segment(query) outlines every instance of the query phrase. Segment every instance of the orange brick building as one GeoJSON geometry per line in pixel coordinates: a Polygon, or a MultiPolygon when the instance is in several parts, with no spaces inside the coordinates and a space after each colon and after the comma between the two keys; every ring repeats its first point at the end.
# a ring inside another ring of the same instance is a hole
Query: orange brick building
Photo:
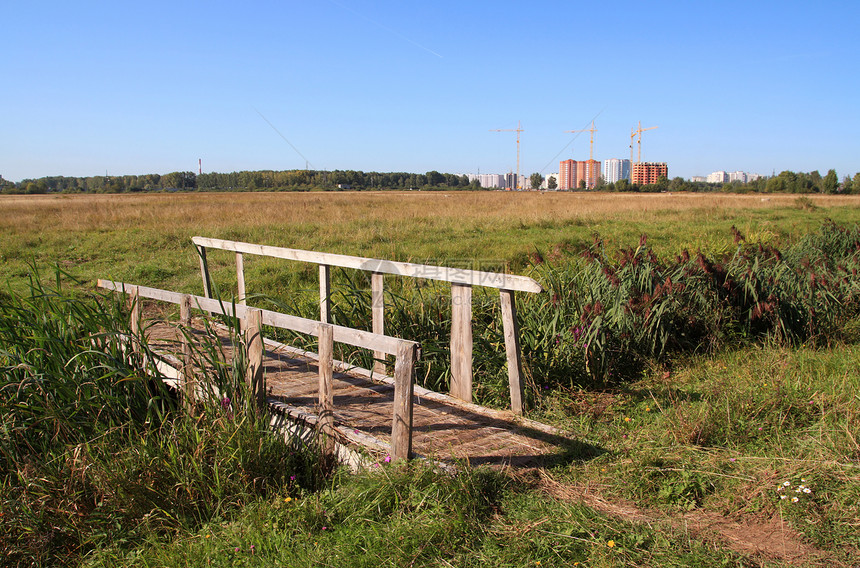
{"type": "Polygon", "coordinates": [[[637,185],[647,185],[656,184],[659,177],[663,176],[668,178],[668,170],[667,163],[647,162],[637,162],[632,165],[631,183],[637,185]]]}

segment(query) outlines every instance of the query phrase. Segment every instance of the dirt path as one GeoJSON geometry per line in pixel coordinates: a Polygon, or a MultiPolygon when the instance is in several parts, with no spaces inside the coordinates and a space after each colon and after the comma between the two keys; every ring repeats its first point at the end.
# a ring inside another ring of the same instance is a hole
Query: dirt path
{"type": "Polygon", "coordinates": [[[641,508],[630,502],[616,499],[609,500],[603,497],[599,489],[592,486],[564,484],[556,481],[545,470],[535,469],[528,473],[529,483],[536,483],[539,489],[560,500],[582,503],[600,512],[629,522],[660,526],[668,526],[683,531],[704,542],[713,542],[759,562],[775,562],[790,566],[828,566],[833,568],[850,566],[833,559],[832,555],[805,542],[799,534],[778,518],[772,518],[767,520],[753,519],[736,520],[711,511],[698,510],[670,516],[663,512],[641,508]]]}

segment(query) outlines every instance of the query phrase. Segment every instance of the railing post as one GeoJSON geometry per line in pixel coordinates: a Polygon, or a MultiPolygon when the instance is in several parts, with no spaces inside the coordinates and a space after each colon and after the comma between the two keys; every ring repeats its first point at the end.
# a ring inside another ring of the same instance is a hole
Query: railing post
{"type": "Polygon", "coordinates": [[[501,309],[507,360],[512,411],[517,414],[523,414],[523,395],[521,357],[521,351],[519,339],[519,332],[514,291],[501,289],[500,294],[501,309]]]}
{"type": "Polygon", "coordinates": [[[201,274],[203,280],[204,292],[204,296],[211,299],[211,284],[206,253],[206,247],[195,245],[197,249],[200,262],[201,274]]]}
{"type": "Polygon", "coordinates": [[[237,286],[238,302],[243,305],[246,305],[246,294],[244,270],[244,258],[242,252],[237,252],[236,255],[237,281],[237,286]]]}
{"type": "Polygon", "coordinates": [[[128,291],[128,303],[130,310],[130,327],[132,334],[132,351],[138,354],[142,351],[139,343],[140,337],[140,330],[141,308],[138,286],[131,286],[128,291]]]}
{"type": "Polygon", "coordinates": [[[248,363],[246,377],[249,389],[259,408],[264,408],[266,403],[266,389],[263,364],[264,349],[262,337],[262,313],[260,309],[250,308],[245,311],[244,323],[247,351],[247,359],[248,363]]]}
{"type": "Polygon", "coordinates": [[[330,302],[330,265],[319,264],[320,284],[320,321],[326,323],[331,323],[330,302]]]}
{"type": "MultiPolygon", "coordinates": [[[[372,329],[373,333],[384,335],[384,275],[374,271],[371,275],[371,291],[372,329]]],[[[378,373],[382,375],[386,375],[385,352],[374,351],[373,355],[374,359],[373,372],[378,373]]]]}
{"type": "Polygon", "coordinates": [[[472,402],[472,352],[473,342],[471,321],[472,317],[472,289],[470,285],[454,283],[452,287],[452,318],[451,341],[451,376],[450,395],[467,402],[472,402]]]}
{"type": "Polygon", "coordinates": [[[332,455],[334,451],[333,384],[333,325],[326,323],[320,323],[318,336],[319,354],[318,366],[319,372],[319,433],[321,437],[323,453],[327,455],[332,455]]]}
{"type": "Polygon", "coordinates": [[[192,301],[190,295],[184,294],[180,306],[180,321],[182,337],[182,358],[181,381],[181,394],[186,411],[193,412],[196,400],[196,385],[193,368],[192,351],[189,336],[192,332],[191,327],[191,315],[192,301]]]}
{"type": "Polygon", "coordinates": [[[403,342],[398,346],[395,364],[394,375],[394,388],[393,417],[391,441],[392,453],[391,457],[393,461],[400,459],[410,459],[412,452],[413,400],[413,380],[416,357],[416,344],[403,342]]]}

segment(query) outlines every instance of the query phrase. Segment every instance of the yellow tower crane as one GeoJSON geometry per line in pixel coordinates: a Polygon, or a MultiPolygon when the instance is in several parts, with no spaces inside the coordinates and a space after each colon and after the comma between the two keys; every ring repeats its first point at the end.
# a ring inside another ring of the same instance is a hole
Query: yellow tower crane
{"type": "Polygon", "coordinates": [[[586,176],[588,189],[592,189],[594,186],[591,181],[596,179],[592,172],[593,160],[593,146],[594,134],[597,130],[594,126],[594,119],[591,122],[591,128],[578,130],[564,131],[568,133],[590,132],[590,150],[586,176]]]}
{"type": "Polygon", "coordinates": [[[523,130],[521,127],[520,121],[518,121],[518,129],[495,129],[490,131],[497,132],[517,132],[517,154],[516,187],[517,189],[521,189],[522,185],[520,175],[520,134],[523,130]]]}
{"type": "Polygon", "coordinates": [[[634,139],[638,134],[638,139],[637,144],[638,148],[637,163],[641,161],[641,134],[643,132],[659,128],[658,126],[643,128],[641,126],[641,121],[638,122],[638,128],[631,128],[631,139],[630,148],[631,152],[630,167],[630,180],[632,183],[633,165],[633,145],[634,139]]]}

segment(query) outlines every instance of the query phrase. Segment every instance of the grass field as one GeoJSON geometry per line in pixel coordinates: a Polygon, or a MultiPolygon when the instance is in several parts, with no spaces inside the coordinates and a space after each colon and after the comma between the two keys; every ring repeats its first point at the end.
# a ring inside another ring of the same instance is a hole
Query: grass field
{"type": "MultiPolygon", "coordinates": [[[[361,477],[336,477],[325,491],[280,492],[200,524],[181,525],[137,539],[94,540],[93,552],[76,560],[92,566],[278,565],[405,566],[856,566],[860,557],[860,349],[857,321],[840,322],[840,334],[794,342],[737,332],[711,349],[681,351],[654,359],[625,380],[600,384],[560,376],[582,367],[581,354],[529,348],[530,417],[554,424],[601,450],[599,456],[530,472],[467,471],[450,478],[419,467],[384,466],[361,477]],[[541,368],[561,374],[550,381],[539,375],[541,368]]],[[[609,253],[636,245],[644,232],[658,257],[673,258],[685,249],[718,258],[735,250],[732,225],[750,242],[785,249],[831,220],[848,228],[860,222],[860,197],[760,195],[673,195],[453,193],[400,193],[275,193],[0,197],[0,277],[15,290],[25,289],[31,263],[45,268],[57,264],[82,283],[72,285],[83,291],[100,277],[200,294],[199,265],[189,238],[196,235],[372,257],[456,265],[467,261],[484,268],[529,274],[562,295],[572,284],[555,274],[578,274],[579,252],[601,235],[609,253]]],[[[315,269],[267,259],[246,260],[248,289],[295,303],[294,290],[314,293],[315,269]]],[[[546,326],[550,292],[522,308],[524,326],[546,326]]],[[[211,258],[215,277],[228,293],[235,280],[232,255],[214,253],[211,258]]],[[[15,507],[4,501],[2,513],[9,516],[15,507]]]]}
{"type": "Polygon", "coordinates": [[[734,225],[752,240],[777,243],[798,238],[829,218],[843,224],[857,221],[860,196],[855,197],[668,194],[641,195],[568,193],[516,194],[499,192],[437,193],[360,193],[237,193],[125,195],[0,196],[0,279],[21,277],[28,262],[57,263],[79,278],[147,279],[152,285],[167,285],[189,290],[197,285],[193,275],[197,262],[189,239],[195,235],[387,259],[440,262],[470,260],[520,273],[527,269],[528,256],[538,250],[545,254],[558,244],[585,245],[598,233],[613,247],[634,244],[644,232],[658,254],[678,254],[682,248],[722,253],[732,246],[730,227],[734,225]]]}

